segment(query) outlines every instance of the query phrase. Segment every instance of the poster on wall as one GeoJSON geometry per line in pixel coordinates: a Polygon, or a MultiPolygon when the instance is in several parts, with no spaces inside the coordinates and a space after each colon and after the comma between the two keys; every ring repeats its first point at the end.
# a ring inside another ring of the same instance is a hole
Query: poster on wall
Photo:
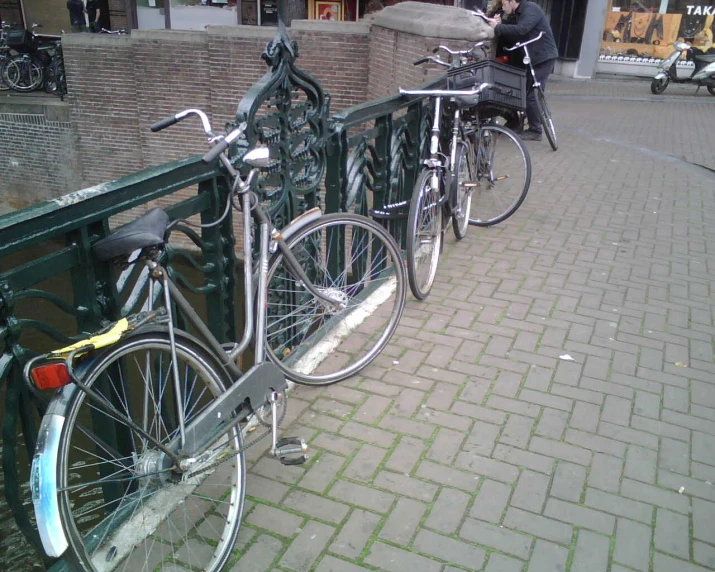
{"type": "Polygon", "coordinates": [[[601,56],[615,56],[634,57],[644,59],[666,59],[672,51],[674,42],[679,40],[687,42],[705,52],[715,52],[713,37],[715,33],[715,4],[710,4],[711,0],[705,0],[708,4],[700,4],[695,0],[686,1],[674,0],[645,0],[638,2],[627,0],[612,0],[610,9],[607,13],[602,37],[601,56]]]}

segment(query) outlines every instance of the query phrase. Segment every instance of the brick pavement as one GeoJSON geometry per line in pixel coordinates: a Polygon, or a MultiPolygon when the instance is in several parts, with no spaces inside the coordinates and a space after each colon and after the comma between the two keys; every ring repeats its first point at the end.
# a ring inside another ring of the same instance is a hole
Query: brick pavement
{"type": "Polygon", "coordinates": [[[359,376],[330,388],[297,388],[290,402],[288,435],[303,435],[311,443],[312,457],[304,467],[286,467],[252,452],[246,515],[232,571],[356,572],[360,570],[427,572],[605,571],[692,572],[715,569],[715,393],[714,387],[712,274],[715,266],[715,174],[681,160],[680,156],[714,167],[715,98],[673,90],[666,100],[650,96],[647,82],[561,82],[551,84],[552,102],[562,149],[552,154],[546,142],[529,144],[535,173],[525,205],[507,222],[489,229],[472,228],[463,243],[448,239],[432,295],[423,303],[410,298],[401,326],[385,353],[359,376]]]}

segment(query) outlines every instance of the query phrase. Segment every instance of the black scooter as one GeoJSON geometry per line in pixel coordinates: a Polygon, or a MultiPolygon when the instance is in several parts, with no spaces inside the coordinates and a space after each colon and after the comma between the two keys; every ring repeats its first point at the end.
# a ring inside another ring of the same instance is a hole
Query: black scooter
{"type": "Polygon", "coordinates": [[[715,54],[705,54],[685,42],[677,41],[674,44],[675,51],[660,64],[658,73],[651,82],[651,90],[654,95],[663,93],[671,81],[675,83],[693,83],[697,85],[699,92],[700,87],[705,86],[710,94],[715,96],[715,54]],[[686,59],[695,63],[694,72],[687,78],[677,78],[677,64],[681,57],[683,52],[687,52],[686,59]]]}

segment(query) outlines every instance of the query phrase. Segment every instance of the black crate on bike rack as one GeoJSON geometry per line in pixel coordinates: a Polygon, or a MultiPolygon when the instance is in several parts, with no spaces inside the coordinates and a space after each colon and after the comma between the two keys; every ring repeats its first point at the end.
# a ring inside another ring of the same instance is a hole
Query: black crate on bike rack
{"type": "Polygon", "coordinates": [[[33,53],[37,48],[39,43],[39,39],[29,31],[25,29],[12,29],[7,31],[6,38],[6,45],[18,53],[33,53]]]}
{"type": "Polygon", "coordinates": [[[449,70],[447,74],[447,90],[470,90],[485,82],[498,86],[499,89],[489,88],[482,92],[479,102],[477,107],[495,107],[521,111],[526,110],[526,74],[525,70],[490,60],[485,60],[449,70]]]}

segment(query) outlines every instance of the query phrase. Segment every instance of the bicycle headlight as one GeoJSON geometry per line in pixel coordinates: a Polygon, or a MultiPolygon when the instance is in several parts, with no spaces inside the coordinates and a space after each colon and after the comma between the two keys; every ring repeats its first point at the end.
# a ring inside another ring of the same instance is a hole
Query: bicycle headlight
{"type": "Polygon", "coordinates": [[[523,62],[525,65],[529,65],[531,61],[531,58],[527,56],[525,56],[523,60],[523,62]]]}

